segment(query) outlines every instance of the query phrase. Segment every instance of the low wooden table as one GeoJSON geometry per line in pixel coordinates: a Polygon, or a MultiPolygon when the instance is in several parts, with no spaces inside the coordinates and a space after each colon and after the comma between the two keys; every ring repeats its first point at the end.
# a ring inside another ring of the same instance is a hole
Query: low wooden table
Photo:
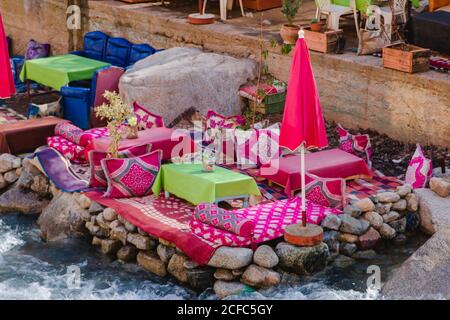
{"type": "Polygon", "coordinates": [[[68,122],[66,120],[51,116],[49,117],[25,120],[20,120],[14,123],[0,124],[0,153],[9,153],[17,155],[18,154],[32,152],[39,147],[47,144],[47,137],[54,136],[54,129],[56,125],[63,122],[68,122]]]}
{"type": "Polygon", "coordinates": [[[179,164],[168,164],[162,165],[154,184],[152,190],[154,194],[159,195],[163,189],[166,197],[172,194],[195,205],[205,202],[209,202],[218,204],[221,201],[235,199],[244,199],[244,207],[247,207],[250,195],[259,196],[261,195],[258,187],[254,179],[249,176],[216,166],[214,172],[203,172],[201,164],[183,163],[179,164]]]}

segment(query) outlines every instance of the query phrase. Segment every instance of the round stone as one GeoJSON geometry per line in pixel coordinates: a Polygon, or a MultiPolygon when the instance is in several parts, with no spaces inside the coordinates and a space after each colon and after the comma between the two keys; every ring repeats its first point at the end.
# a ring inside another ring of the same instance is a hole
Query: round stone
{"type": "Polygon", "coordinates": [[[274,267],[278,264],[279,260],[279,258],[271,247],[267,245],[260,245],[254,253],[253,259],[256,264],[262,267],[269,268],[269,269],[274,267]]]}

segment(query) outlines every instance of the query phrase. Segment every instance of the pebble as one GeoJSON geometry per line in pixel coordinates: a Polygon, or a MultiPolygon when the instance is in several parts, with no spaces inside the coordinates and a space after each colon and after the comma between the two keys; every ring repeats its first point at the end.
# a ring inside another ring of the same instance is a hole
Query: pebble
{"type": "Polygon", "coordinates": [[[363,212],[373,211],[375,209],[375,205],[371,199],[370,198],[366,198],[356,201],[357,202],[353,203],[353,206],[358,207],[363,212]]]}
{"type": "Polygon", "coordinates": [[[258,265],[262,267],[269,268],[269,269],[275,267],[279,262],[279,258],[271,247],[267,245],[262,245],[258,247],[254,253],[253,257],[253,261],[258,265]]]}
{"type": "Polygon", "coordinates": [[[407,206],[407,201],[404,199],[400,199],[400,200],[394,203],[393,202],[392,209],[394,211],[402,211],[406,210],[407,206]]]}
{"type": "Polygon", "coordinates": [[[322,227],[327,229],[334,230],[338,231],[341,225],[341,221],[340,218],[336,215],[327,215],[323,220],[321,224],[322,227]]]}
{"type": "Polygon", "coordinates": [[[391,211],[387,214],[383,215],[383,221],[386,223],[388,223],[396,220],[400,218],[400,214],[398,212],[394,211],[391,211]]]}
{"type": "Polygon", "coordinates": [[[363,218],[370,223],[371,226],[377,229],[381,227],[383,223],[383,218],[381,215],[374,211],[372,211],[364,213],[363,218]]]}
{"type": "Polygon", "coordinates": [[[389,239],[387,240],[393,239],[396,235],[396,231],[392,227],[385,223],[384,223],[382,227],[379,230],[379,232],[380,234],[383,239],[389,239]]]}
{"type": "Polygon", "coordinates": [[[347,205],[349,206],[345,206],[343,212],[345,214],[347,214],[353,217],[359,217],[362,213],[362,209],[359,207],[355,205],[347,205]]]}
{"type": "Polygon", "coordinates": [[[383,203],[392,202],[390,203],[397,202],[399,199],[400,201],[400,197],[397,193],[393,192],[381,192],[377,194],[377,197],[378,201],[383,203]]]}

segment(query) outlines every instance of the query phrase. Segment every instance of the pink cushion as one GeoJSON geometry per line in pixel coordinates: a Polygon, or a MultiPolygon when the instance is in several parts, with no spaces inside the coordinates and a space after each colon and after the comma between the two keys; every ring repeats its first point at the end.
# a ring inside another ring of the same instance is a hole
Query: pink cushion
{"type": "Polygon", "coordinates": [[[338,123],[337,130],[339,135],[340,145],[340,149],[347,152],[358,156],[365,160],[370,169],[371,166],[371,160],[373,152],[372,149],[369,135],[366,134],[362,135],[352,135],[338,123]]]}
{"type": "Polygon", "coordinates": [[[247,237],[251,237],[253,233],[254,229],[254,222],[240,215],[223,209],[214,204],[208,203],[201,203],[196,207],[195,212],[195,218],[200,221],[204,223],[212,226],[235,234],[239,236],[247,237]]]}
{"type": "Polygon", "coordinates": [[[63,137],[59,136],[47,137],[47,145],[55,149],[61,153],[65,157],[72,162],[81,163],[86,161],[85,156],[85,148],[78,145],[70,141],[63,137]]]}
{"type": "Polygon", "coordinates": [[[164,122],[162,117],[152,113],[148,110],[141,106],[136,102],[133,103],[134,110],[135,116],[136,114],[139,129],[142,130],[149,129],[153,127],[164,127],[164,122]]]}
{"type": "Polygon", "coordinates": [[[263,165],[270,165],[273,160],[279,158],[281,154],[281,150],[279,146],[279,130],[271,129],[249,130],[245,131],[237,129],[235,132],[236,156],[238,165],[242,168],[260,167],[263,165]]]}
{"type": "Polygon", "coordinates": [[[108,188],[103,197],[117,198],[136,197],[140,197],[148,195],[152,193],[151,189],[160,168],[162,155],[162,150],[157,150],[150,153],[137,157],[121,159],[119,158],[105,159],[101,160],[101,164],[107,178],[108,184],[108,188]]]}
{"type": "Polygon", "coordinates": [[[258,163],[258,132],[254,130],[242,130],[236,129],[235,134],[235,141],[236,157],[238,166],[243,169],[253,168],[257,167],[258,163]]]}
{"type": "Polygon", "coordinates": [[[346,185],[345,180],[341,178],[321,178],[310,173],[306,173],[305,181],[306,185],[305,191],[306,193],[306,199],[314,203],[325,207],[342,209],[346,204],[346,199],[345,195],[346,185]]]}
{"type": "Polygon", "coordinates": [[[84,131],[69,122],[65,122],[55,125],[55,135],[63,137],[68,140],[80,146],[85,147],[89,145],[93,139],[102,137],[108,135],[108,128],[97,128],[91,129],[84,131]]]}
{"type": "Polygon", "coordinates": [[[432,161],[426,158],[420,145],[418,144],[412,158],[409,163],[406,174],[405,178],[405,182],[411,185],[412,188],[424,188],[427,184],[432,175],[432,171],[433,169],[432,165],[432,161]]]}
{"type": "Polygon", "coordinates": [[[221,115],[210,109],[206,115],[206,121],[205,125],[206,125],[205,141],[210,143],[214,141],[216,132],[222,129],[233,129],[237,127],[237,126],[241,126],[245,125],[246,121],[244,117],[240,115],[236,115],[228,117],[221,115]]]}
{"type": "MultiPolygon", "coordinates": [[[[108,153],[91,150],[88,154],[88,158],[90,167],[90,187],[107,187],[107,179],[104,172],[101,164],[101,160],[107,158],[108,153]]],[[[119,152],[119,158],[128,158],[137,157],[146,154],[150,152],[152,148],[152,144],[144,144],[135,146],[125,150],[119,152]]]]}

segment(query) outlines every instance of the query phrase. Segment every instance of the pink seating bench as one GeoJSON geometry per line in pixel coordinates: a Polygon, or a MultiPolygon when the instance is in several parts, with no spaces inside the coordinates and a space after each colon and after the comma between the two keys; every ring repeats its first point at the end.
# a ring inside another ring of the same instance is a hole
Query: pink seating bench
{"type": "MultiPolygon", "coordinates": [[[[143,130],[138,132],[138,138],[134,139],[123,139],[120,143],[119,150],[125,150],[131,147],[147,143],[152,143],[152,150],[162,149],[163,153],[163,160],[168,160],[172,158],[172,156],[180,156],[187,153],[191,153],[195,151],[195,145],[192,139],[187,135],[176,130],[164,127],[160,127],[143,130]]],[[[95,139],[92,145],[92,149],[96,151],[106,152],[109,146],[110,140],[108,136],[103,138],[95,139]]]]}
{"type": "MultiPolygon", "coordinates": [[[[305,165],[306,171],[319,177],[324,178],[342,178],[348,180],[372,177],[372,173],[363,159],[339,149],[327,150],[309,153],[305,155],[305,165]]],[[[260,170],[260,175],[268,180],[270,184],[275,183],[283,187],[286,195],[291,196],[296,191],[301,189],[300,164],[300,155],[290,155],[279,159],[278,163],[274,163],[269,166],[263,166],[260,170]]]]}

